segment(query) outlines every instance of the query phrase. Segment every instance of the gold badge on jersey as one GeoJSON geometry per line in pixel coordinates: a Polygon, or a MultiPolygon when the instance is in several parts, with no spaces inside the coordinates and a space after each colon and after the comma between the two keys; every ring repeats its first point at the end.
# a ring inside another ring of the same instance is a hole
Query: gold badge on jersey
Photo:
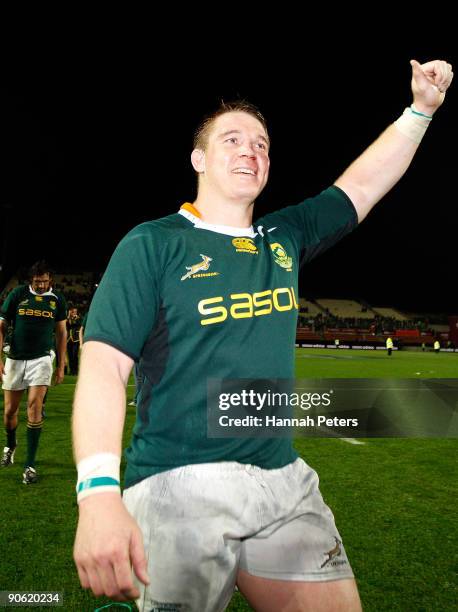
{"type": "Polygon", "coordinates": [[[292,271],[292,258],[288,256],[285,250],[280,243],[272,243],[270,246],[273,253],[274,259],[276,263],[287,271],[292,271]]]}
{"type": "Polygon", "coordinates": [[[35,296],[35,301],[37,302],[41,302],[43,301],[43,297],[39,296],[35,296]]]}
{"type": "Polygon", "coordinates": [[[258,254],[258,250],[252,239],[244,237],[237,237],[232,240],[232,245],[236,248],[236,252],[242,252],[252,254],[258,254]]]}
{"type": "Polygon", "coordinates": [[[56,309],[56,302],[54,301],[50,301],[49,303],[50,307],[54,310],[56,309]]]}
{"type": "Polygon", "coordinates": [[[189,278],[197,278],[214,276],[219,275],[219,272],[206,272],[210,267],[210,265],[213,260],[214,259],[204,254],[200,254],[202,261],[196,264],[190,266],[186,266],[187,273],[181,277],[181,282],[189,278]]]}

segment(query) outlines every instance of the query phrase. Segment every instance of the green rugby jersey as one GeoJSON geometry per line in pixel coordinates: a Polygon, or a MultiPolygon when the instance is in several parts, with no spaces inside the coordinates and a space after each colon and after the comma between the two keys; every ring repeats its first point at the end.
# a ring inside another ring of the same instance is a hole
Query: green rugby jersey
{"type": "Polygon", "coordinates": [[[66,320],[66,303],[63,295],[52,290],[40,295],[33,292],[29,286],[21,285],[12,290],[4,302],[0,311],[0,318],[5,320],[13,326],[12,340],[8,356],[10,359],[27,360],[38,358],[50,354],[50,350],[54,347],[54,331],[56,322],[66,320]]]}
{"type": "Polygon", "coordinates": [[[301,259],[309,260],[325,250],[354,228],[357,223],[356,211],[348,198],[339,188],[332,186],[316,197],[259,218],[253,228],[243,229],[209,225],[201,221],[193,205],[185,204],[178,213],[137,226],[118,244],[91,305],[84,339],[105,342],[138,361],[144,378],[137,407],[137,416],[131,444],[127,451],[126,487],[153,474],[187,464],[232,460],[254,464],[266,469],[282,467],[297,458],[290,440],[279,438],[212,439],[207,437],[207,378],[293,378],[295,337],[298,312],[298,270],[301,259]]]}
{"type": "Polygon", "coordinates": [[[67,319],[67,344],[74,343],[79,343],[79,331],[82,326],[82,321],[79,316],[75,319],[67,319]]]}

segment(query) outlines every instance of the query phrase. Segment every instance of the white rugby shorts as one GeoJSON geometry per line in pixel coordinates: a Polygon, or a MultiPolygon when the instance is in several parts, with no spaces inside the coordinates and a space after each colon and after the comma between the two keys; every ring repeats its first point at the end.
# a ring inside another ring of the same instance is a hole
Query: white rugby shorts
{"type": "Polygon", "coordinates": [[[7,358],[5,363],[2,388],[5,390],[24,390],[32,386],[50,386],[51,384],[53,369],[51,356],[45,356],[30,360],[19,360],[7,358]]]}
{"type": "Polygon", "coordinates": [[[124,503],[142,530],[150,580],[148,587],[137,582],[141,595],[137,603],[140,611],[163,610],[186,612],[215,612],[224,610],[233,595],[238,570],[242,569],[252,575],[273,579],[295,581],[325,581],[353,578],[353,574],[331,511],[324,502],[318,487],[318,475],[301,458],[281,469],[265,470],[255,466],[229,462],[191,465],[167,471],[150,477],[124,491],[124,503]]]}

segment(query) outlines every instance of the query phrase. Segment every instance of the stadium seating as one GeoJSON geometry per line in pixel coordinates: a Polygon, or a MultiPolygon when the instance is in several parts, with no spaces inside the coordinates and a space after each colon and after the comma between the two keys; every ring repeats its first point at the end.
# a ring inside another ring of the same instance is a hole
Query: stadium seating
{"type": "Polygon", "coordinates": [[[317,299],[317,303],[330,314],[340,318],[361,318],[374,319],[374,313],[369,310],[357,301],[352,300],[330,299],[317,299]]]}
{"type": "Polygon", "coordinates": [[[409,318],[393,308],[385,307],[380,307],[374,306],[372,309],[375,313],[383,317],[392,318],[398,321],[405,321],[409,318]]]}

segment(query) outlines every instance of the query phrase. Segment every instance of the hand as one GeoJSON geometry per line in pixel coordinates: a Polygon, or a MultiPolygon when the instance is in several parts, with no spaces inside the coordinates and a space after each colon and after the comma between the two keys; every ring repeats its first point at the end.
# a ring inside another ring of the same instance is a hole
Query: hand
{"type": "Polygon", "coordinates": [[[58,385],[62,383],[64,379],[64,369],[58,368],[57,368],[54,373],[54,385],[58,385]]]}
{"type": "Polygon", "coordinates": [[[453,78],[453,73],[451,64],[441,60],[435,60],[420,65],[416,60],[411,60],[412,72],[412,79],[411,84],[415,107],[420,111],[431,116],[443,102],[445,98],[445,94],[453,78]]]}
{"type": "Polygon", "coordinates": [[[80,502],[79,519],[74,548],[74,558],[82,588],[90,588],[96,597],[104,595],[119,601],[127,601],[138,598],[140,594],[138,589],[134,584],[131,566],[140,582],[147,585],[149,581],[141,531],[133,518],[126,509],[118,493],[99,493],[88,497],[80,502]]]}

